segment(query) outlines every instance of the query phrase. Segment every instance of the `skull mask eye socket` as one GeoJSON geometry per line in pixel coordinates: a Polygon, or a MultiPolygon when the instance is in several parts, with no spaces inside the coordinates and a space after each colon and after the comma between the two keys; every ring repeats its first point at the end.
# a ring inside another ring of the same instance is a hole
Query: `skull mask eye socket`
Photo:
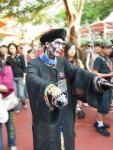
{"type": "Polygon", "coordinates": [[[59,41],[57,40],[53,42],[52,41],[53,46],[57,48],[60,48],[60,45],[63,49],[65,47],[65,43],[63,41],[59,41]]]}

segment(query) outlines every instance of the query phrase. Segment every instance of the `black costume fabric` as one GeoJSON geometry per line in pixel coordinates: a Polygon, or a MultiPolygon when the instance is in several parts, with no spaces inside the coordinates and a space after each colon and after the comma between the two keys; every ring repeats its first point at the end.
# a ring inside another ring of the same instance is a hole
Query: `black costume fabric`
{"type": "Polygon", "coordinates": [[[73,106],[72,99],[73,101],[72,90],[72,84],[75,80],[77,76],[78,82],[81,80],[81,82],[86,84],[85,79],[89,78],[90,83],[94,76],[95,75],[89,74],[91,73],[84,74],[84,78],[82,79],[83,80],[79,79],[79,73],[83,73],[85,71],[84,70],[77,68],[69,63],[66,58],[62,58],[58,57],[57,60],[57,64],[56,69],[46,65],[40,58],[37,58],[29,63],[27,71],[27,75],[26,79],[28,94],[30,100],[30,104],[32,113],[32,118],[33,124],[32,128],[33,130],[33,134],[34,150],[61,150],[61,140],[60,138],[61,126],[63,127],[64,143],[65,150],[75,150],[74,142],[74,127],[73,110],[73,106]],[[68,96],[68,105],[66,106],[62,109],[61,110],[56,108],[54,111],[50,111],[44,100],[44,91],[47,86],[52,83],[58,85],[62,88],[62,89],[67,90],[68,96]],[[77,75],[78,72],[78,77],[77,75]]]}
{"type": "Polygon", "coordinates": [[[73,96],[74,94],[77,99],[77,96],[75,90],[77,88],[82,89],[84,91],[84,95],[83,95],[80,97],[79,98],[81,101],[87,103],[91,106],[97,108],[99,107],[99,103],[101,102],[99,102],[102,96],[102,92],[98,92],[95,88],[94,83],[93,85],[93,80],[95,76],[95,74],[91,73],[87,72],[89,71],[81,70],[77,70],[75,80],[74,78],[73,87],[73,96]]]}

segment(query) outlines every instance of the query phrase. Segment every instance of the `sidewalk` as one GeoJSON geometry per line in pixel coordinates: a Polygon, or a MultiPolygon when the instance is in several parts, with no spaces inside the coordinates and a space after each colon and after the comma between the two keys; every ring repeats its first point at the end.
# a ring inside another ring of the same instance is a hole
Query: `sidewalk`
{"type": "MultiPolygon", "coordinates": [[[[93,125],[93,124],[95,117],[95,113],[96,113],[95,109],[94,109],[90,107],[85,107],[86,114],[86,118],[85,119],[77,120],[76,125],[76,139],[75,137],[76,145],[76,150],[113,150],[113,113],[109,114],[106,119],[107,123],[109,123],[111,126],[110,131],[112,135],[110,136],[112,137],[104,137],[97,133],[94,128],[93,125]]],[[[17,139],[18,150],[33,150],[32,134],[31,119],[31,115],[30,108],[27,110],[22,110],[21,114],[15,115],[15,123],[17,139]]],[[[6,134],[6,130],[4,125],[3,127],[4,141],[5,149],[3,150],[8,150],[7,145],[7,143],[6,138],[7,140],[6,134]]]]}
{"type": "Polygon", "coordinates": [[[96,132],[93,126],[93,124],[95,120],[96,110],[94,108],[90,107],[85,107],[86,114],[86,118],[85,119],[81,119],[77,120],[76,127],[76,150],[113,150],[113,113],[110,113],[106,118],[106,122],[110,124],[111,128],[109,130],[111,134],[111,136],[109,137],[105,137],[96,132]]]}
{"type": "MultiPolygon", "coordinates": [[[[22,112],[18,114],[15,114],[15,120],[16,136],[18,150],[33,150],[32,134],[32,130],[31,119],[31,115],[30,108],[29,108],[26,110],[22,109],[22,112]]],[[[10,150],[7,147],[7,143],[6,130],[4,125],[3,132],[4,136],[5,134],[4,141],[5,149],[3,150],[10,150]]]]}

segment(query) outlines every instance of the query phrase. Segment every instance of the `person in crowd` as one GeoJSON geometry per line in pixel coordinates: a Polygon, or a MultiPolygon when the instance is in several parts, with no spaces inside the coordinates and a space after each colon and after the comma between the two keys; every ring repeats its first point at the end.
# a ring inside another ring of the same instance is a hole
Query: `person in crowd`
{"type": "MultiPolygon", "coordinates": [[[[33,125],[32,127],[33,135],[34,150],[61,150],[62,145],[65,150],[75,150],[74,142],[75,144],[74,137],[74,125],[73,112],[72,91],[72,85],[77,75],[77,82],[79,79],[79,73],[84,74],[83,78],[80,79],[83,84],[86,77],[90,83],[96,87],[100,88],[104,85],[108,87],[113,86],[109,82],[98,77],[91,73],[85,71],[85,70],[78,68],[73,65],[64,57],[57,57],[59,52],[66,46],[64,41],[67,33],[65,29],[60,28],[58,29],[53,29],[50,31],[43,34],[40,39],[41,43],[45,46],[45,53],[40,56],[40,57],[33,60],[28,64],[26,80],[28,94],[32,113],[32,117],[33,125]],[[63,142],[61,146],[61,128],[62,130],[63,142]],[[102,81],[100,85],[100,81],[102,81]]],[[[87,84],[84,88],[86,89],[87,84]]]]}
{"type": "Polygon", "coordinates": [[[8,54],[8,50],[7,45],[1,45],[0,50],[0,56],[4,58],[6,60],[9,55],[8,54]]]}
{"type": "MultiPolygon", "coordinates": [[[[64,55],[69,61],[71,63],[77,67],[83,68],[84,70],[84,66],[81,60],[77,58],[77,49],[74,43],[73,42],[69,42],[65,45],[64,54],[64,55]]],[[[77,112],[77,117],[80,119],[85,117],[85,112],[84,112],[82,103],[79,99],[78,101],[75,100],[76,103],[77,101],[77,107],[76,109],[76,104],[75,102],[75,107],[73,104],[74,108],[74,117],[75,119],[75,115],[77,112]]],[[[74,103],[74,100],[73,101],[74,103]]]]}
{"type": "Polygon", "coordinates": [[[42,53],[43,55],[43,46],[42,45],[38,45],[38,49],[36,53],[36,59],[38,56],[39,58],[42,53]]]}
{"type": "Polygon", "coordinates": [[[99,53],[101,47],[100,46],[100,42],[96,41],[94,41],[94,49],[91,49],[87,51],[86,64],[86,69],[91,72],[92,72],[93,67],[94,63],[95,60],[99,53]]]}
{"type": "Polygon", "coordinates": [[[33,50],[31,49],[27,51],[27,53],[26,60],[28,64],[34,57],[33,54],[33,50]]]}
{"type": "MultiPolygon", "coordinates": [[[[22,46],[18,46],[17,49],[17,54],[18,56],[22,56],[23,57],[24,55],[24,59],[25,57],[24,48],[22,46]]],[[[26,84],[25,84],[24,85],[24,95],[25,101],[28,101],[28,96],[26,88],[26,84]]],[[[23,106],[26,110],[28,106],[26,102],[25,104],[22,100],[23,106]]],[[[25,61],[27,67],[27,63],[25,58],[25,61]]],[[[24,74],[24,80],[25,78],[25,72],[24,74]]],[[[24,82],[25,83],[25,80],[24,82]]]]}
{"type": "MultiPolygon", "coordinates": [[[[2,57],[0,55],[0,93],[2,94],[3,98],[9,95],[13,92],[14,92],[13,81],[13,74],[12,70],[10,66],[6,65],[6,60],[2,57]]],[[[8,137],[8,145],[10,149],[11,150],[17,150],[16,143],[16,136],[14,124],[14,109],[8,111],[9,117],[7,122],[5,123],[6,125],[8,137]]],[[[3,142],[2,127],[2,123],[0,123],[0,150],[4,150],[3,142]]]]}
{"type": "Polygon", "coordinates": [[[85,63],[86,68],[89,72],[93,72],[92,71],[90,68],[91,59],[93,55],[93,46],[91,42],[89,42],[88,41],[87,46],[85,50],[86,56],[86,63],[85,61],[86,65],[85,63]]]}
{"type": "Polygon", "coordinates": [[[10,56],[7,59],[7,64],[11,66],[13,71],[14,79],[14,86],[16,94],[19,99],[20,103],[18,105],[15,109],[15,112],[18,113],[21,111],[21,103],[25,109],[28,107],[26,100],[25,93],[25,80],[26,66],[25,62],[24,55],[20,54],[17,53],[17,48],[18,48],[16,44],[14,43],[10,43],[8,46],[8,52],[10,56]]]}
{"type": "MultiPolygon", "coordinates": [[[[111,53],[111,44],[110,42],[106,42],[104,41],[101,45],[101,49],[99,51],[100,55],[95,59],[93,68],[93,72],[97,74],[99,76],[104,78],[109,81],[111,81],[111,77],[113,77],[112,67],[112,63],[109,57],[108,57],[111,53]]],[[[111,102],[111,90],[107,90],[103,92],[102,97],[100,97],[100,100],[98,105],[99,105],[97,110],[96,121],[94,124],[94,127],[97,129],[95,130],[101,134],[101,135],[106,136],[110,136],[110,132],[106,129],[110,127],[110,125],[105,123],[104,121],[105,115],[109,113],[110,106],[111,102]]]]}
{"type": "Polygon", "coordinates": [[[22,55],[23,53],[23,47],[21,46],[17,46],[17,54],[22,55]]]}
{"type": "Polygon", "coordinates": [[[69,62],[76,66],[84,69],[84,66],[81,60],[77,58],[77,49],[74,43],[72,42],[68,42],[65,46],[64,52],[64,56],[66,56],[68,58],[69,62]]]}
{"type": "MultiPolygon", "coordinates": [[[[112,72],[113,70],[113,38],[111,41],[112,43],[112,47],[111,45],[112,50],[110,55],[109,56],[112,62],[112,72]]],[[[113,89],[112,92],[112,101],[110,107],[111,110],[109,111],[113,112],[113,89]]],[[[113,83],[113,78],[111,79],[112,81],[113,83]]]]}

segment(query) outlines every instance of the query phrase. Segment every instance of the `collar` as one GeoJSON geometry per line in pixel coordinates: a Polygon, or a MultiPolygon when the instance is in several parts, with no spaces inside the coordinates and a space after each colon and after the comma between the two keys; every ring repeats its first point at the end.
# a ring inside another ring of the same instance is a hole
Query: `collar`
{"type": "Polygon", "coordinates": [[[46,64],[50,65],[55,66],[57,62],[56,58],[53,60],[48,58],[48,56],[44,54],[42,54],[41,56],[40,54],[40,59],[46,64]]]}

